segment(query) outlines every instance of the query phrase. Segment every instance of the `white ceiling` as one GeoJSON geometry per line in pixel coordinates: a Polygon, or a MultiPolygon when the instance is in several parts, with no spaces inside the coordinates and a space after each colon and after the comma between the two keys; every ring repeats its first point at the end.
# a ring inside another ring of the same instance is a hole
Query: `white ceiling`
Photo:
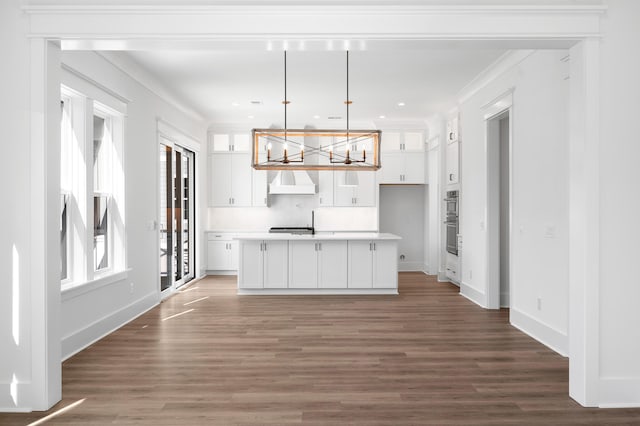
{"type": "MultiPolygon", "coordinates": [[[[504,47],[476,45],[472,48],[435,47],[417,49],[410,44],[399,45],[378,49],[350,50],[349,89],[351,101],[350,120],[352,128],[361,123],[377,123],[382,127],[385,121],[422,121],[431,114],[448,110],[454,103],[456,94],[479,73],[507,51],[504,47]]],[[[282,126],[284,121],[284,62],[282,49],[245,49],[218,51],[155,50],[125,52],[129,57],[151,74],[171,93],[205,118],[208,122],[223,123],[245,123],[253,127],[282,126]],[[262,105],[253,105],[250,101],[261,101],[262,105]]],[[[297,46],[297,50],[289,50],[287,54],[287,93],[289,101],[287,126],[291,128],[332,122],[337,129],[346,125],[346,54],[344,50],[302,50],[305,46],[297,46]],[[328,121],[329,116],[342,118],[328,121]]]]}

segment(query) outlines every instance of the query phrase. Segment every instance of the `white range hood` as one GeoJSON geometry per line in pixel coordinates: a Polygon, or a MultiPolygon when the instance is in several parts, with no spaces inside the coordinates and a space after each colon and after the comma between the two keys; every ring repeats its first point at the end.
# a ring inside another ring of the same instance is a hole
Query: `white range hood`
{"type": "Polygon", "coordinates": [[[302,170],[286,171],[280,170],[269,186],[269,194],[305,194],[310,195],[316,193],[316,186],[311,179],[306,171],[302,170]]]}

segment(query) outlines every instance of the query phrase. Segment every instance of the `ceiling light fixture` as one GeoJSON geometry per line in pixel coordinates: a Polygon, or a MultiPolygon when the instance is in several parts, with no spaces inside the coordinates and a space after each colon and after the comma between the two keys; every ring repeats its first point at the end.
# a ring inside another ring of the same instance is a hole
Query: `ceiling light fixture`
{"type": "Polygon", "coordinates": [[[397,106],[402,107],[406,106],[405,105],[405,102],[399,102],[398,101],[397,106]]]}
{"type": "Polygon", "coordinates": [[[255,169],[262,170],[377,170],[381,167],[379,153],[381,130],[351,130],[350,125],[350,108],[352,101],[349,96],[349,50],[346,51],[346,99],[344,103],[346,107],[346,130],[289,129],[287,119],[287,109],[290,102],[287,95],[287,53],[285,49],[284,57],[284,129],[253,129],[253,147],[252,164],[255,169]]]}

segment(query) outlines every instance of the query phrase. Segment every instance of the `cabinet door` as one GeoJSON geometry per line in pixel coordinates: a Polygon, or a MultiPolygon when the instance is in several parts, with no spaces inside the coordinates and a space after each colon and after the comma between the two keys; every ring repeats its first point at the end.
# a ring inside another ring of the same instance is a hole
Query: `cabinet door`
{"type": "Polygon", "coordinates": [[[396,151],[401,149],[401,132],[393,132],[383,131],[381,141],[381,151],[396,151]]]}
{"type": "Polygon", "coordinates": [[[403,149],[406,151],[424,151],[423,134],[422,132],[405,132],[403,136],[404,136],[403,141],[403,149]]]}
{"type": "Polygon", "coordinates": [[[459,179],[459,146],[458,142],[452,142],[447,144],[446,149],[446,184],[453,184],[458,183],[459,179]]]}
{"type": "Polygon", "coordinates": [[[229,241],[229,270],[238,270],[239,264],[239,246],[238,241],[229,241]]]}
{"type": "Polygon", "coordinates": [[[240,288],[245,288],[249,289],[254,288],[263,288],[263,273],[264,269],[263,262],[263,245],[262,241],[241,241],[239,245],[239,259],[238,282],[240,288]]]}
{"type": "MultiPolygon", "coordinates": [[[[335,171],[334,174],[334,205],[343,207],[347,206],[349,207],[354,206],[355,202],[354,187],[352,186],[344,186],[345,180],[345,171],[335,171]]],[[[360,172],[352,172],[355,173],[362,173],[360,172]]]]}
{"type": "Polygon", "coordinates": [[[287,266],[288,262],[288,241],[266,241],[264,244],[263,254],[264,258],[264,288],[287,288],[288,282],[288,270],[287,266]]]}
{"type": "Polygon", "coordinates": [[[405,158],[405,167],[403,183],[412,184],[425,184],[425,156],[424,152],[418,152],[412,153],[408,152],[404,154],[405,158]]]}
{"type": "Polygon", "coordinates": [[[334,171],[319,171],[319,188],[318,192],[319,200],[319,206],[334,206],[334,171]]]}
{"type": "Polygon", "coordinates": [[[228,249],[230,242],[226,240],[211,240],[207,242],[207,270],[226,270],[230,269],[229,253],[230,253],[228,249]]]}
{"type": "Polygon", "coordinates": [[[242,133],[244,134],[233,134],[233,142],[232,151],[237,152],[251,152],[252,150],[251,143],[252,139],[250,134],[242,133]]]}
{"type": "Polygon", "coordinates": [[[404,154],[400,152],[395,152],[393,153],[383,153],[381,157],[381,164],[382,166],[380,170],[382,172],[380,184],[397,184],[402,183],[402,177],[404,173],[404,154]]]}
{"type": "Polygon", "coordinates": [[[231,171],[230,178],[232,206],[251,206],[252,190],[251,185],[252,169],[250,165],[250,154],[237,154],[230,154],[231,160],[231,171]]]}
{"type": "Polygon", "coordinates": [[[377,241],[373,243],[374,247],[373,254],[373,288],[397,288],[398,271],[397,250],[397,243],[392,241],[377,241]]]}
{"type": "Polygon", "coordinates": [[[371,207],[375,206],[376,198],[376,189],[375,172],[369,171],[357,171],[358,181],[358,186],[354,190],[354,205],[361,207],[371,207]]]}
{"type": "Polygon", "coordinates": [[[256,170],[252,169],[252,206],[264,207],[268,205],[267,194],[268,183],[267,180],[267,170],[256,170]]]}
{"type": "Polygon", "coordinates": [[[347,241],[320,241],[318,255],[318,288],[347,288],[348,282],[348,258],[347,241]]]}
{"type": "Polygon", "coordinates": [[[371,288],[373,280],[372,261],[372,242],[368,241],[348,241],[348,288],[371,288]]]}
{"type": "Polygon", "coordinates": [[[318,288],[318,250],[318,243],[310,241],[289,241],[289,265],[288,288],[318,288]]]}
{"type": "Polygon", "coordinates": [[[209,156],[209,188],[210,192],[209,196],[210,200],[210,205],[214,207],[222,207],[231,206],[231,166],[231,154],[215,154],[209,156]]]}
{"type": "Polygon", "coordinates": [[[232,144],[231,138],[229,134],[210,134],[209,139],[209,152],[230,152],[232,144]]]}

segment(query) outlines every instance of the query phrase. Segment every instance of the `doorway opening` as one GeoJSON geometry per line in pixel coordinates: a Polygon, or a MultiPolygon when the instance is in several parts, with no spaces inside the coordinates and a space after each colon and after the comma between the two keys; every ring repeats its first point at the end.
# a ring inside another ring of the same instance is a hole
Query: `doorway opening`
{"type": "Polygon", "coordinates": [[[509,108],[494,112],[485,117],[486,121],[486,144],[488,161],[487,165],[488,211],[487,217],[489,274],[488,281],[487,307],[491,309],[509,308],[513,291],[511,283],[511,212],[512,165],[511,158],[512,147],[511,134],[511,102],[509,98],[509,108]]]}
{"type": "Polygon", "coordinates": [[[160,280],[160,291],[165,296],[195,278],[195,187],[194,153],[173,143],[169,140],[161,137],[159,153],[160,168],[159,175],[160,197],[160,228],[159,232],[160,280]]]}

